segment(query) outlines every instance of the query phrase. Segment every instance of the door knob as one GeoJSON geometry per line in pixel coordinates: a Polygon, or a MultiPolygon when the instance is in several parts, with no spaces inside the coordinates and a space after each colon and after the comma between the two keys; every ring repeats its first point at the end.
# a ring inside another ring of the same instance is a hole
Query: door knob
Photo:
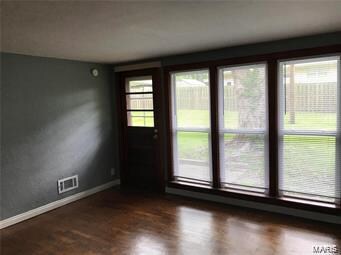
{"type": "Polygon", "coordinates": [[[155,133],[153,136],[153,139],[157,139],[158,137],[157,133],[156,135],[155,133]]]}

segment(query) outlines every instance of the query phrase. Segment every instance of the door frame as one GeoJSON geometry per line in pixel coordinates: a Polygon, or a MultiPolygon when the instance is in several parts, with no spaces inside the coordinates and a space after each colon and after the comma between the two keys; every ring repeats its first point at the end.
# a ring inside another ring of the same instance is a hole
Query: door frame
{"type": "Polygon", "coordinates": [[[162,117],[163,103],[162,104],[161,75],[161,68],[149,68],[143,69],[129,71],[117,72],[115,75],[117,111],[119,123],[118,127],[119,139],[119,150],[121,187],[126,188],[129,182],[127,174],[128,157],[127,136],[127,128],[145,128],[143,127],[128,127],[127,122],[125,88],[125,84],[126,78],[133,77],[152,76],[153,86],[153,100],[154,122],[154,128],[158,130],[158,139],[156,140],[157,154],[154,155],[154,172],[157,183],[156,191],[164,193],[165,191],[165,183],[166,185],[164,166],[163,167],[164,145],[164,125],[162,117]]]}

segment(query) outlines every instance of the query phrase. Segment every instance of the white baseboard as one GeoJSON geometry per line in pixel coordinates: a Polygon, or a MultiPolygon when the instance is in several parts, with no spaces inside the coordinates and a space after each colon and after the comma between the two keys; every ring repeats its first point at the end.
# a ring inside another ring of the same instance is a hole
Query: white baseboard
{"type": "Polygon", "coordinates": [[[242,200],[233,198],[229,198],[216,195],[206,194],[203,193],[184,190],[174,188],[166,187],[166,193],[176,195],[188,197],[203,200],[210,201],[241,207],[249,208],[282,214],[287,215],[309,219],[319,221],[335,224],[341,224],[341,217],[337,215],[329,215],[321,213],[308,211],[292,208],[283,207],[283,206],[272,205],[256,202],[242,200]]]}
{"type": "Polygon", "coordinates": [[[120,180],[118,179],[93,188],[70,196],[50,203],[40,207],[31,210],[0,221],[0,229],[2,229],[18,223],[34,217],[44,213],[55,209],[60,207],[91,195],[109,188],[120,184],[120,180]]]}

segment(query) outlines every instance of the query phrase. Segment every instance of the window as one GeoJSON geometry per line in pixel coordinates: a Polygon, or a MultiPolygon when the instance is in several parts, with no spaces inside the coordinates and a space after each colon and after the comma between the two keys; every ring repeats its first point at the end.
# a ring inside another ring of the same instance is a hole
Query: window
{"type": "Polygon", "coordinates": [[[244,190],[258,192],[264,192],[268,189],[267,140],[267,120],[267,95],[266,64],[257,64],[223,68],[219,68],[219,126],[220,168],[220,175],[221,186],[226,188],[244,190]]]}
{"type": "Polygon", "coordinates": [[[208,70],[199,70],[197,71],[171,73],[172,102],[173,126],[173,151],[174,179],[181,181],[194,182],[208,185],[211,181],[211,150],[210,111],[210,100],[209,77],[208,70]]]}
{"type": "Polygon", "coordinates": [[[280,194],[284,196],[317,201],[335,203],[340,196],[340,180],[338,176],[340,170],[337,161],[341,155],[337,151],[337,141],[340,128],[340,107],[339,103],[340,97],[339,69],[340,65],[339,57],[324,57],[280,62],[280,85],[279,96],[280,102],[279,125],[280,129],[279,136],[279,158],[280,162],[279,183],[280,194]]]}
{"type": "Polygon", "coordinates": [[[335,52],[335,48],[328,48],[276,53],[266,55],[245,57],[226,60],[167,67],[171,97],[170,117],[171,121],[169,141],[173,163],[170,178],[170,187],[187,189],[211,194],[235,197],[252,201],[256,198],[260,201],[266,201],[280,205],[333,214],[340,212],[341,200],[341,113],[340,54],[335,52]],[[288,59],[281,60],[285,53],[288,59]],[[317,55],[309,56],[314,51],[317,55]],[[326,56],[320,54],[336,54],[326,56]]]}
{"type": "Polygon", "coordinates": [[[143,127],[154,127],[153,97],[153,90],[152,77],[147,76],[145,77],[141,77],[127,78],[126,81],[126,88],[125,86],[126,98],[127,118],[128,126],[143,127]]]}

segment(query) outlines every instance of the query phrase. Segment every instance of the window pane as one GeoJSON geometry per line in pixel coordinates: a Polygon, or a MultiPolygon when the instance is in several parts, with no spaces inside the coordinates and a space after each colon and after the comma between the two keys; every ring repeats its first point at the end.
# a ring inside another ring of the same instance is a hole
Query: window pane
{"type": "Polygon", "coordinates": [[[176,166],[174,175],[183,177],[209,181],[210,179],[209,139],[207,133],[197,132],[177,132],[176,135],[177,150],[174,153],[175,162],[176,166]]]}
{"type": "Polygon", "coordinates": [[[153,95],[152,93],[150,94],[130,94],[126,96],[127,108],[129,110],[152,110],[153,108],[153,95]]]}
{"type": "Polygon", "coordinates": [[[209,101],[210,96],[209,93],[209,76],[207,70],[201,70],[199,71],[185,72],[177,73],[172,75],[173,86],[175,95],[175,111],[176,117],[177,127],[202,127],[207,128],[210,126],[209,101]]]}
{"type": "Polygon", "coordinates": [[[262,64],[263,65],[258,65],[234,67],[221,69],[220,72],[221,81],[223,84],[223,118],[222,120],[225,128],[232,129],[265,129],[266,125],[266,66],[262,64]]]}
{"type": "Polygon", "coordinates": [[[145,127],[153,127],[154,125],[154,115],[153,111],[128,111],[127,114],[128,126],[145,127]]]}
{"type": "Polygon", "coordinates": [[[335,162],[335,147],[336,141],[335,137],[316,136],[286,135],[283,140],[283,168],[281,174],[281,189],[285,195],[312,199],[322,201],[327,201],[334,202],[334,198],[336,197],[335,162]]]}
{"type": "Polygon", "coordinates": [[[268,187],[267,134],[267,95],[266,64],[257,64],[229,67],[219,69],[219,109],[220,131],[219,144],[220,142],[220,158],[221,180],[222,186],[226,188],[236,189],[259,192],[265,192],[268,187]]]}
{"type": "Polygon", "coordinates": [[[126,82],[126,91],[127,93],[136,92],[151,92],[153,91],[152,84],[152,77],[150,76],[145,76],[147,77],[135,78],[128,78],[126,82]]]}
{"type": "Polygon", "coordinates": [[[264,135],[229,134],[224,134],[220,137],[221,141],[220,148],[222,152],[221,180],[224,184],[224,186],[232,188],[241,188],[256,191],[264,191],[267,185],[265,184],[266,174],[265,168],[264,135]]]}
{"type": "Polygon", "coordinates": [[[281,83],[280,90],[280,149],[279,153],[280,165],[280,189],[283,195],[326,202],[335,202],[335,199],[340,197],[338,174],[340,170],[336,163],[337,156],[336,140],[338,129],[337,121],[338,115],[338,83],[339,57],[325,57],[321,58],[315,58],[282,62],[280,65],[280,79],[281,83]],[[326,135],[325,131],[329,131],[328,136],[322,136],[322,134],[326,135]]]}
{"type": "Polygon", "coordinates": [[[282,72],[283,92],[284,98],[282,104],[282,112],[284,125],[284,129],[289,130],[310,130],[335,131],[337,127],[337,116],[336,112],[337,108],[337,70],[338,60],[334,58],[321,58],[319,59],[313,59],[283,62],[281,66],[282,72]]]}

